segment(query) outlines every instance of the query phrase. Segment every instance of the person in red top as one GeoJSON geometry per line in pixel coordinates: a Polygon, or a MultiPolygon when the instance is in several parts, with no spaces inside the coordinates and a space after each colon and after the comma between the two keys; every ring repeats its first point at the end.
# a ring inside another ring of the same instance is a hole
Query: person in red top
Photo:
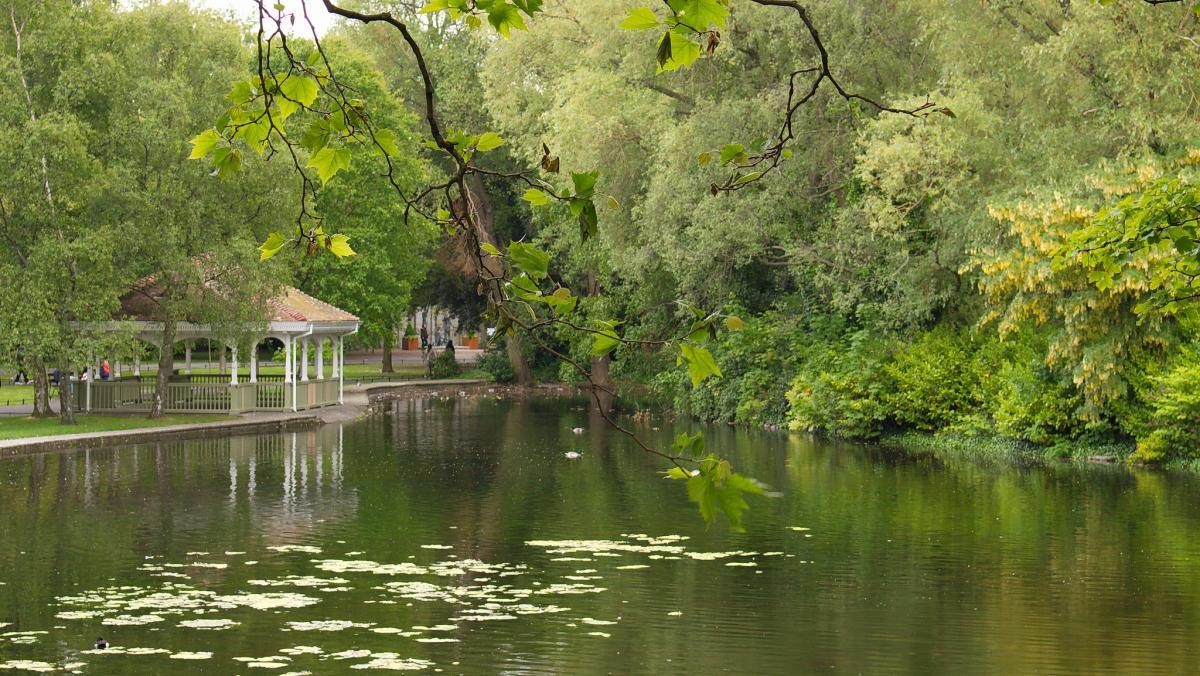
{"type": "Polygon", "coordinates": [[[108,360],[103,360],[100,367],[100,374],[101,380],[106,381],[110,379],[111,373],[111,369],[108,360]]]}

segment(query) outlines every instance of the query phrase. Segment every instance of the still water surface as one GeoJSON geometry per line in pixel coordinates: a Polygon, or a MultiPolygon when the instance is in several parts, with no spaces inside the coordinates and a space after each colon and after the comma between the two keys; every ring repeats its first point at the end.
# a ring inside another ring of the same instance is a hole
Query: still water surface
{"type": "MultiPolygon", "coordinates": [[[[426,673],[1195,673],[1200,667],[1200,484],[1196,477],[1099,467],[989,467],[733,429],[708,429],[709,441],[782,496],[754,501],[744,535],[719,524],[707,531],[677,485],[574,400],[503,401],[471,395],[403,401],[363,421],[309,432],[155,444],[0,460],[0,668],[63,668],[80,673],[364,673],[357,670],[418,669],[426,673]],[[111,641],[107,651],[87,652],[99,634],[111,641]]],[[[695,425],[662,423],[643,431],[663,439],[695,425]]]]}

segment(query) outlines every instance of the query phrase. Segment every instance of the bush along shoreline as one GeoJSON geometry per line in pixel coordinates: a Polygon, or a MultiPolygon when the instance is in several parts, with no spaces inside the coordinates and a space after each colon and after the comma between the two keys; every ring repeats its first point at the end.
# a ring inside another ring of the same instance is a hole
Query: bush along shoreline
{"type": "Polygon", "coordinates": [[[1084,460],[1178,467],[1200,463],[1200,352],[1181,341],[1182,347],[1133,350],[1111,356],[1109,370],[1093,374],[1066,359],[1054,360],[1056,333],[1047,327],[1001,337],[996,330],[974,324],[946,322],[905,337],[770,314],[748,319],[746,331],[724,337],[716,351],[724,375],[694,388],[666,371],[652,379],[655,391],[672,399],[677,410],[708,422],[779,428],[852,441],[873,443],[921,452],[932,450],[983,459],[992,458],[1019,461],[1084,460]]]}

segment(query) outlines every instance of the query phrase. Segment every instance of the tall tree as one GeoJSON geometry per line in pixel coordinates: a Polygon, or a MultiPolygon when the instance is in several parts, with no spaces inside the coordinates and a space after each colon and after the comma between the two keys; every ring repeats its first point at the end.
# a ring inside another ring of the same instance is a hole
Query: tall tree
{"type": "Polygon", "coordinates": [[[64,422],[74,422],[69,373],[97,347],[98,336],[78,329],[80,324],[110,318],[123,274],[114,264],[112,252],[120,248],[120,218],[112,212],[106,192],[114,178],[97,156],[94,129],[62,99],[88,82],[82,79],[78,64],[94,62],[88,51],[96,45],[90,33],[77,31],[79,24],[102,28],[112,22],[112,10],[102,5],[11,0],[3,6],[5,30],[0,33],[0,79],[0,118],[0,224],[5,230],[0,249],[0,277],[8,289],[21,289],[22,293],[4,294],[1,332],[8,355],[17,354],[34,369],[36,415],[50,413],[46,369],[54,365],[64,377],[59,409],[64,422]]]}
{"type": "MultiPolygon", "coordinates": [[[[302,288],[357,315],[363,322],[357,339],[372,346],[384,346],[383,372],[392,372],[391,357],[397,329],[410,308],[413,291],[427,272],[436,228],[426,220],[414,218],[405,223],[405,203],[395,191],[379,190],[378,177],[387,173],[390,160],[393,177],[405,191],[414,189],[426,179],[429,171],[413,152],[405,152],[389,158],[374,156],[352,165],[321,193],[316,205],[325,218],[326,228],[346,234],[360,254],[347,259],[325,256],[306,257],[301,267],[300,282],[302,288]]],[[[394,96],[380,73],[378,61],[355,47],[350,36],[325,40],[325,51],[338,62],[343,78],[364,98],[373,102],[375,122],[395,131],[397,148],[408,149],[415,146],[414,117],[394,96]]]]}
{"type": "Polygon", "coordinates": [[[223,108],[215,92],[225,91],[251,60],[251,54],[240,36],[241,28],[211,12],[197,12],[181,2],[122,11],[108,27],[95,27],[97,46],[89,58],[108,65],[101,85],[71,93],[69,103],[93,115],[92,125],[101,132],[97,151],[116,178],[111,189],[113,206],[134,245],[113,254],[124,270],[154,276],[156,314],[162,323],[156,391],[150,416],[163,416],[169,377],[172,372],[178,322],[185,321],[207,325],[226,342],[237,342],[260,330],[268,309],[264,301],[279,288],[279,269],[255,264],[254,242],[285,223],[284,209],[295,181],[280,167],[264,162],[253,152],[238,159],[255,171],[214,181],[202,167],[188,160],[190,146],[184,141],[202,130],[223,108]]]}

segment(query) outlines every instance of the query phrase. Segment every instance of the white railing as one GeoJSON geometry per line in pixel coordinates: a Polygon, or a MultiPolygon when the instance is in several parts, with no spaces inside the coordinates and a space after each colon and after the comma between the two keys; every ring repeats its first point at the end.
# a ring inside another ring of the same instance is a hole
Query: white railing
{"type": "MultiPolygon", "coordinates": [[[[236,413],[252,411],[292,411],[293,384],[279,381],[234,384],[224,383],[172,382],[167,384],[165,411],[171,413],[236,413]]],[[[115,412],[150,411],[157,390],[155,381],[120,380],[91,382],[91,411],[109,413],[115,412]]],[[[338,379],[326,378],[295,383],[296,410],[304,410],[337,404],[339,383],[338,379]]],[[[87,409],[87,383],[75,382],[75,403],[78,410],[87,409]]]]}

